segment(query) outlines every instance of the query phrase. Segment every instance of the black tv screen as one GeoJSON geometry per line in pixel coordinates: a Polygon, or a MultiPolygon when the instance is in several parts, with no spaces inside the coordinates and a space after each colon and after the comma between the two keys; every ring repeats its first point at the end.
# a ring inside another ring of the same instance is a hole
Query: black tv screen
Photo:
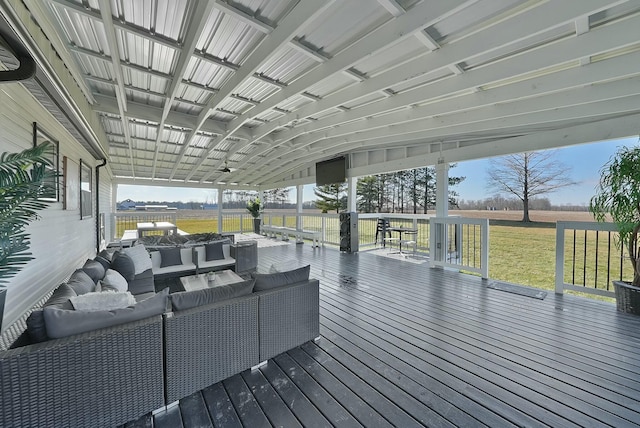
{"type": "Polygon", "coordinates": [[[331,184],[342,183],[346,180],[346,157],[340,157],[316,163],[316,185],[318,186],[331,184]]]}

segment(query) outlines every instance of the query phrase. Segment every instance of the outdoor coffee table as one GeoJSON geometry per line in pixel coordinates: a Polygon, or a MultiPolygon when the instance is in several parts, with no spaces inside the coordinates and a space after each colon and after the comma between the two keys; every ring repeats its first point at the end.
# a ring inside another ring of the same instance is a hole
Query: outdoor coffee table
{"type": "Polygon", "coordinates": [[[180,281],[185,291],[191,291],[231,284],[244,281],[244,279],[231,270],[215,271],[215,277],[213,280],[209,280],[209,274],[207,273],[180,277],[180,281]]]}

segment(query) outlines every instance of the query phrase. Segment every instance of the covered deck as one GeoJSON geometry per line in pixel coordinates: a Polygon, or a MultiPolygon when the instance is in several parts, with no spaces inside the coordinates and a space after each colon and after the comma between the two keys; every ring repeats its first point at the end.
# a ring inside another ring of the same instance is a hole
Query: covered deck
{"type": "Polygon", "coordinates": [[[321,338],[278,356],[256,370],[243,372],[184,399],[179,404],[132,422],[126,426],[182,427],[340,426],[397,427],[426,426],[589,426],[640,426],[640,317],[618,313],[613,304],[567,295],[549,294],[542,300],[488,288],[492,282],[473,276],[380,256],[367,251],[348,255],[333,248],[312,248],[308,245],[291,244],[258,249],[260,269],[266,270],[274,263],[311,263],[311,276],[321,279],[321,338]]]}

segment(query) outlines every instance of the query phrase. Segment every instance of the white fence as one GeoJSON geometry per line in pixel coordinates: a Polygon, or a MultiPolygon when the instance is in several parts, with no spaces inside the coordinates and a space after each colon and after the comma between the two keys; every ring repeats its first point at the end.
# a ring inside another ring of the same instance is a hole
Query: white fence
{"type": "Polygon", "coordinates": [[[622,280],[633,275],[632,267],[625,253],[616,243],[618,233],[613,223],[558,221],[556,225],[556,267],[555,292],[561,294],[566,290],[570,290],[610,297],[615,297],[612,284],[612,280],[622,280]]]}
{"type": "Polygon", "coordinates": [[[467,271],[479,274],[487,280],[489,272],[489,219],[478,219],[458,217],[433,217],[431,221],[430,244],[430,265],[456,269],[462,271],[467,271]]]}

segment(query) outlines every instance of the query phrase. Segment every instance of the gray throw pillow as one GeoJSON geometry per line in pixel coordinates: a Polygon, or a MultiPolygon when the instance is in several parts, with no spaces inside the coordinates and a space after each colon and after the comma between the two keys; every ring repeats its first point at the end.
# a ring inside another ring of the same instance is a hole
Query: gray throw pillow
{"type": "Polygon", "coordinates": [[[160,268],[169,266],[182,265],[181,252],[179,247],[174,248],[160,249],[161,263],[160,268]]]}
{"type": "Polygon", "coordinates": [[[105,249],[99,252],[98,255],[99,256],[109,261],[110,263],[112,260],[112,258],[114,253],[113,251],[109,251],[105,249]]]}
{"type": "Polygon", "coordinates": [[[71,276],[67,282],[68,285],[74,290],[77,295],[85,294],[85,293],[94,291],[95,284],[92,278],[84,271],[81,269],[77,269],[71,276]]]}
{"type": "MultiPolygon", "coordinates": [[[[27,331],[32,343],[39,343],[48,340],[44,318],[43,309],[35,309],[29,316],[26,321],[27,327],[27,331]]],[[[61,284],[44,304],[45,307],[50,306],[57,307],[61,309],[73,309],[72,303],[70,302],[70,298],[77,296],[74,290],[67,284],[61,284]]]]}
{"type": "Polygon", "coordinates": [[[118,251],[114,253],[111,264],[111,269],[118,271],[125,279],[129,282],[133,281],[135,274],[135,268],[132,259],[127,255],[118,251]]]}
{"type": "Polygon", "coordinates": [[[120,273],[110,268],[105,274],[104,278],[101,282],[101,291],[109,291],[124,292],[128,290],[128,283],[120,273]]]}
{"type": "Polygon", "coordinates": [[[223,242],[215,242],[213,243],[205,244],[205,260],[208,261],[216,260],[220,260],[224,259],[223,246],[223,242]]]}
{"type": "Polygon", "coordinates": [[[251,275],[256,279],[254,291],[263,291],[308,280],[310,272],[310,265],[308,265],[300,268],[288,271],[265,274],[261,274],[255,273],[251,275]]]}
{"type": "Polygon", "coordinates": [[[109,311],[89,311],[69,310],[59,309],[55,307],[45,307],[43,310],[47,334],[48,337],[53,339],[60,338],[95,330],[114,326],[143,319],[164,313],[166,309],[168,293],[169,289],[167,288],[154,296],[128,307],[109,311]]]}
{"type": "Polygon", "coordinates": [[[226,300],[251,294],[254,287],[255,280],[251,279],[241,282],[222,286],[218,286],[204,289],[185,292],[178,292],[170,295],[172,306],[174,311],[179,311],[210,304],[226,300]]]}
{"type": "Polygon", "coordinates": [[[95,257],[94,260],[100,263],[103,267],[105,271],[109,269],[110,269],[111,261],[99,255],[95,257]]]}
{"type": "Polygon", "coordinates": [[[105,273],[105,269],[101,263],[95,260],[89,260],[88,258],[81,269],[90,276],[89,277],[93,280],[94,284],[103,278],[105,273]]]}

